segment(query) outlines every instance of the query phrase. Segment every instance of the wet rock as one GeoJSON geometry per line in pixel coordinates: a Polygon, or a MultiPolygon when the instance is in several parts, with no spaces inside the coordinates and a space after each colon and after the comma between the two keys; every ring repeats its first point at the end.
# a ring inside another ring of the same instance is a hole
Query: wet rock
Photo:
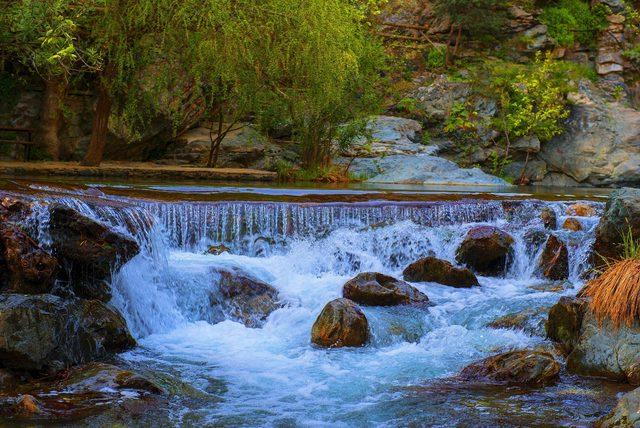
{"type": "Polygon", "coordinates": [[[540,217],[543,223],[545,228],[553,230],[557,228],[557,217],[554,210],[548,207],[546,207],[541,210],[540,217]]]}
{"type": "Polygon", "coordinates": [[[636,427],[640,426],[640,387],[634,390],[625,394],[621,397],[613,410],[596,425],[602,428],[627,427],[636,427]]]}
{"type": "Polygon", "coordinates": [[[457,268],[447,261],[439,259],[435,257],[425,257],[409,265],[403,272],[403,276],[406,281],[417,282],[434,282],[458,288],[467,288],[480,285],[477,278],[469,269],[463,268],[457,268]]]}
{"type": "Polygon", "coordinates": [[[220,306],[227,317],[231,319],[242,323],[246,326],[251,328],[260,327],[271,313],[283,306],[278,300],[278,292],[274,287],[240,271],[230,271],[224,270],[218,272],[219,280],[216,288],[217,292],[213,293],[211,299],[211,304],[220,306]]]}
{"type": "Polygon", "coordinates": [[[640,236],[640,189],[624,188],[614,191],[611,195],[606,206],[605,211],[600,220],[595,232],[596,238],[594,245],[592,256],[592,263],[597,266],[602,265],[602,257],[609,259],[618,259],[622,254],[622,233],[627,232],[630,227],[631,232],[636,239],[640,236]]]}
{"type": "Polygon", "coordinates": [[[549,311],[548,318],[545,324],[545,328],[548,338],[560,344],[565,352],[571,352],[578,340],[580,334],[584,312],[586,308],[586,301],[582,299],[578,299],[567,297],[562,297],[549,311]]]}
{"type": "Polygon", "coordinates": [[[524,241],[530,249],[536,250],[540,247],[546,242],[548,235],[547,231],[541,230],[531,229],[524,233],[523,239],[524,241]]]}
{"type": "Polygon", "coordinates": [[[370,306],[388,306],[412,304],[426,304],[430,301],[427,296],[414,287],[405,282],[383,274],[371,272],[365,272],[358,275],[343,285],[343,296],[357,303],[370,306]]]}
{"type": "Polygon", "coordinates": [[[0,414],[11,418],[22,419],[35,419],[45,417],[47,414],[41,402],[33,396],[28,394],[24,394],[6,402],[0,407],[0,414]]]}
{"type": "Polygon", "coordinates": [[[563,291],[571,285],[564,282],[558,281],[556,282],[549,282],[534,284],[527,286],[529,289],[542,292],[553,292],[555,293],[563,291]]]}
{"type": "Polygon", "coordinates": [[[5,196],[0,203],[0,220],[14,222],[22,221],[30,215],[32,211],[32,202],[11,196],[5,196]]]}
{"type": "Polygon", "coordinates": [[[509,386],[513,385],[539,387],[553,384],[557,381],[559,373],[561,367],[553,355],[545,351],[527,350],[518,350],[490,357],[465,367],[458,376],[461,380],[470,381],[477,381],[502,384],[509,386]]]}
{"type": "Polygon", "coordinates": [[[363,346],[368,342],[370,333],[367,319],[361,309],[351,300],[344,298],[340,298],[327,303],[316,320],[312,328],[311,337],[311,341],[318,346],[331,348],[348,347],[358,347],[363,346]]]}
{"type": "Polygon", "coordinates": [[[531,308],[505,315],[496,319],[487,325],[488,327],[493,328],[520,330],[532,335],[543,336],[544,334],[544,326],[549,308],[531,308]]]}
{"type": "Polygon", "coordinates": [[[538,262],[538,267],[543,276],[552,280],[562,280],[567,279],[569,271],[568,256],[568,251],[566,245],[556,237],[552,235],[548,238],[538,262]]]}
{"type": "Polygon", "coordinates": [[[563,229],[576,232],[582,230],[583,228],[581,223],[578,219],[571,217],[565,220],[563,224],[563,229]]]}
{"type": "Polygon", "coordinates": [[[64,391],[70,394],[78,394],[97,393],[109,389],[113,390],[124,389],[141,391],[153,394],[164,394],[163,388],[144,376],[120,368],[114,365],[94,362],[73,368],[63,373],[59,380],[54,381],[52,384],[38,385],[39,388],[43,388],[45,392],[49,389],[64,391]]]}
{"type": "Polygon", "coordinates": [[[111,294],[109,283],[112,272],[135,256],[140,250],[138,244],[132,239],[111,230],[105,225],[82,215],[73,209],[57,203],[50,206],[50,217],[49,230],[54,252],[64,265],[70,276],[70,280],[75,293],[81,297],[106,301],[110,300],[111,294]]]}
{"type": "Polygon", "coordinates": [[[48,293],[53,286],[58,265],[57,260],[45,251],[19,227],[11,223],[0,224],[0,244],[1,258],[6,266],[8,287],[12,292],[29,294],[48,293]]]}
{"type": "Polygon", "coordinates": [[[567,207],[567,214],[570,215],[584,217],[591,217],[596,215],[595,209],[591,206],[584,203],[576,203],[567,207]]]}
{"type": "Polygon", "coordinates": [[[478,226],[469,230],[466,236],[456,252],[456,261],[461,264],[465,265],[478,273],[482,275],[493,276],[504,274],[511,262],[513,251],[513,238],[505,232],[493,226],[478,226]]]}
{"type": "Polygon", "coordinates": [[[221,245],[215,245],[209,246],[209,247],[204,254],[219,255],[226,252],[230,254],[230,249],[226,246],[223,244],[219,244],[221,245]]]}
{"type": "Polygon", "coordinates": [[[123,351],[135,345],[124,320],[116,311],[99,301],[90,301],[78,299],[64,300],[59,297],[47,294],[34,296],[14,294],[0,295],[0,364],[8,368],[29,370],[58,369],[123,351]]]}

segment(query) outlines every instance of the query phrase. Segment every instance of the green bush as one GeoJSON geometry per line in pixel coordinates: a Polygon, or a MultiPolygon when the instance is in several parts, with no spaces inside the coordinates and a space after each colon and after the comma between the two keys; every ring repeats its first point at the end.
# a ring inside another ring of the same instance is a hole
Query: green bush
{"type": "Polygon", "coordinates": [[[577,42],[583,45],[588,46],[592,45],[598,32],[607,26],[606,16],[607,12],[604,7],[600,5],[590,8],[589,3],[582,0],[560,0],[546,6],[543,10],[540,19],[543,24],[547,25],[549,35],[558,45],[563,46],[571,47],[577,42]]]}
{"type": "Polygon", "coordinates": [[[430,47],[425,53],[425,64],[426,68],[431,70],[443,68],[445,67],[446,55],[446,51],[444,48],[434,47],[430,47]]]}

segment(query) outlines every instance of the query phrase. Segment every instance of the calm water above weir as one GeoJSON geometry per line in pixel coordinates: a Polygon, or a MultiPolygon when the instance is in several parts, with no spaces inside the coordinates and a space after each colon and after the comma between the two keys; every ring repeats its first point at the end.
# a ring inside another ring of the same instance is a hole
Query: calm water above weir
{"type": "MultiPolygon", "coordinates": [[[[573,190],[515,193],[511,190],[398,188],[390,189],[217,188],[204,186],[108,183],[89,184],[20,181],[3,185],[7,189],[58,200],[137,238],[144,250],[113,277],[114,305],[123,313],[140,346],[120,356],[128,365],[168,385],[172,395],[158,413],[130,423],[195,426],[372,426],[531,426],[587,426],[609,411],[616,399],[617,387],[599,381],[579,379],[563,372],[560,384],[542,389],[505,388],[463,385],[447,379],[472,362],[502,351],[550,345],[544,338],[544,310],[564,295],[574,295],[582,284],[597,217],[580,217],[583,231],[558,230],[554,232],[569,248],[569,280],[552,286],[535,272],[542,243],[527,240],[531,231],[544,229],[538,214],[545,207],[551,208],[562,225],[569,203],[586,198],[600,215],[607,192],[573,190]],[[515,259],[503,278],[479,277],[480,288],[458,289],[432,283],[414,283],[434,304],[428,308],[394,307],[363,307],[372,331],[372,341],[362,349],[320,349],[310,344],[310,328],[325,303],[341,296],[342,284],[360,272],[376,271],[400,278],[406,265],[428,254],[454,262],[456,249],[467,231],[477,224],[496,225],[515,237],[515,259]],[[271,314],[261,328],[249,328],[233,320],[211,302],[217,286],[217,270],[239,269],[275,287],[284,306],[271,314]],[[508,313],[541,308],[529,331],[489,328],[488,323],[508,313]],[[208,246],[223,244],[231,250],[219,255],[205,254],[208,246]]],[[[46,238],[48,220],[43,210],[32,217],[33,226],[46,238]]],[[[86,424],[109,422],[113,415],[102,415],[86,424]]]]}

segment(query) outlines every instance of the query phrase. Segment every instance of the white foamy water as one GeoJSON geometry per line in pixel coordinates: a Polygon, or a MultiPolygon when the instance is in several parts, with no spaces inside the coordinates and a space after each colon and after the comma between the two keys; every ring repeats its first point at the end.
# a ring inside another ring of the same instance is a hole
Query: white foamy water
{"type": "MultiPolygon", "coordinates": [[[[497,352],[539,345],[545,338],[520,331],[487,328],[487,324],[499,316],[529,308],[550,307],[560,295],[530,288],[546,282],[537,276],[536,261],[543,246],[527,244],[525,237],[531,230],[544,230],[537,214],[544,205],[556,210],[561,225],[567,204],[530,201],[509,205],[496,201],[473,201],[453,203],[362,205],[304,205],[280,203],[222,203],[218,204],[134,202],[131,208],[92,207],[71,198],[63,201],[136,237],[145,249],[113,276],[114,304],[124,315],[140,346],[123,356],[133,363],[153,367],[174,366],[182,380],[206,393],[219,397],[221,401],[185,404],[173,413],[174,423],[238,425],[403,425],[402,410],[390,410],[388,403],[397,401],[407,387],[421,385],[431,379],[452,376],[467,364],[497,352]],[[413,284],[429,296],[433,306],[426,308],[399,307],[389,308],[363,307],[372,329],[372,343],[361,349],[318,349],[310,343],[311,326],[326,302],[341,296],[342,284],[360,272],[375,271],[401,278],[404,267],[422,256],[433,255],[454,262],[456,249],[470,227],[482,224],[498,226],[516,238],[514,260],[504,278],[479,277],[481,288],[457,289],[432,283],[413,284]],[[271,314],[262,328],[250,328],[228,319],[212,321],[210,296],[217,283],[216,269],[239,269],[275,287],[284,306],[271,314]],[[223,243],[233,251],[216,256],[203,254],[208,245],[223,243]]],[[[568,245],[570,256],[570,278],[564,294],[572,294],[580,284],[597,218],[582,218],[584,232],[554,231],[568,245]]]]}

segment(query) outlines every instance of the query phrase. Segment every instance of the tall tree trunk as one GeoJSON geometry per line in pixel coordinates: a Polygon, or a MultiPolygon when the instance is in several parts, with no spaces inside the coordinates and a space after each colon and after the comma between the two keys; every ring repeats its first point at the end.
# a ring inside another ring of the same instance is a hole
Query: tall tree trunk
{"type": "MultiPolygon", "coordinates": [[[[84,166],[99,166],[103,157],[108,131],[108,123],[111,111],[112,103],[111,94],[103,81],[99,82],[97,102],[92,124],[92,133],[88,149],[81,163],[84,166]]],[[[107,76],[110,76],[110,73],[106,72],[107,76]]]]}
{"type": "Polygon", "coordinates": [[[218,116],[218,127],[217,134],[215,139],[211,140],[210,150],[207,165],[207,167],[212,168],[217,164],[219,149],[221,144],[224,137],[223,129],[224,123],[224,114],[222,105],[220,105],[218,116]]]}
{"type": "Polygon", "coordinates": [[[61,147],[61,143],[59,137],[59,131],[62,124],[62,110],[63,102],[67,87],[66,81],[62,77],[49,76],[44,80],[45,85],[42,108],[42,114],[40,130],[40,138],[45,149],[49,156],[56,161],[60,159],[61,147]]]}

